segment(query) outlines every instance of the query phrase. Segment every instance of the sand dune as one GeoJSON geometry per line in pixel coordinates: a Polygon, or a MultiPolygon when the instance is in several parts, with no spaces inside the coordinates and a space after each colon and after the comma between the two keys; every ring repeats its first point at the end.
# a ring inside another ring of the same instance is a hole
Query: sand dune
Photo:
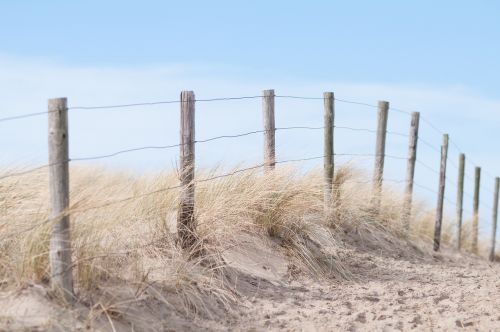
{"type": "Polygon", "coordinates": [[[2,204],[0,266],[1,277],[0,300],[0,330],[10,331],[41,330],[160,331],[206,330],[223,331],[288,330],[292,331],[441,330],[500,330],[500,265],[466,253],[459,253],[452,249],[453,239],[449,220],[444,228],[443,250],[436,254],[431,249],[432,214],[417,199],[409,238],[402,236],[400,223],[401,201],[397,188],[384,188],[383,210],[375,215],[368,205],[369,185],[351,180],[365,175],[351,169],[337,170],[337,202],[330,217],[324,218],[321,172],[305,174],[286,169],[264,176],[259,173],[243,174],[199,186],[197,190],[197,216],[200,239],[196,257],[176,247],[175,230],[176,192],[143,196],[176,181],[174,174],[138,177],[89,169],[72,170],[72,223],[77,301],[70,307],[52,294],[49,287],[47,259],[49,224],[35,222],[47,219],[45,173],[2,183],[1,200],[2,204]],[[135,195],[136,199],[113,204],[128,195],[135,195]]]}

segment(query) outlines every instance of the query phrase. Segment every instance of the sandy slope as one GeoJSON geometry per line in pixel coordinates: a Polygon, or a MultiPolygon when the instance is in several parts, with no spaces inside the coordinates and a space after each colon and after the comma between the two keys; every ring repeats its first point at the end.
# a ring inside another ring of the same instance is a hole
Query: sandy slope
{"type": "Polygon", "coordinates": [[[369,254],[356,254],[352,256],[358,281],[352,282],[338,282],[331,284],[323,282],[297,281],[285,288],[262,284],[260,294],[250,299],[251,306],[240,321],[234,322],[234,327],[244,330],[262,330],[267,328],[276,329],[305,331],[338,330],[360,331],[367,330],[455,330],[459,328],[466,328],[472,330],[500,330],[500,267],[462,257],[439,256],[433,259],[409,260],[369,254]]]}
{"type": "MultiPolygon", "coordinates": [[[[106,330],[141,331],[208,330],[233,330],[250,331],[273,330],[304,331],[330,331],[345,330],[354,331],[375,330],[380,331],[403,330],[500,330],[500,264],[490,264],[485,261],[447,251],[437,255],[422,251],[401,241],[392,243],[392,249],[376,248],[367,241],[361,241],[358,235],[348,234],[343,240],[343,249],[338,253],[347,268],[351,270],[353,279],[348,281],[337,278],[329,280],[314,278],[302,271],[280,246],[272,240],[253,237],[242,238],[238,246],[225,253],[225,259],[233,271],[229,281],[235,288],[241,302],[228,312],[213,304],[209,315],[196,316],[176,309],[174,294],[169,301],[174,305],[169,308],[150,300],[122,301],[127,304],[127,309],[117,316],[100,314],[89,323],[93,311],[81,304],[73,311],[57,306],[43,286],[27,286],[16,292],[3,294],[0,300],[0,327],[4,330],[106,330]]],[[[134,292],[130,292],[130,298],[134,298],[134,292]]]]}

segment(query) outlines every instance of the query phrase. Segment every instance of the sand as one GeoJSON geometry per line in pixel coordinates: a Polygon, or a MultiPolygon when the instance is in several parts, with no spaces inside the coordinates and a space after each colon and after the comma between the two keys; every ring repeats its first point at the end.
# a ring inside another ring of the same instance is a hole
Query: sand
{"type": "Polygon", "coordinates": [[[445,256],[438,256],[434,259],[416,260],[397,259],[370,254],[359,254],[355,256],[356,262],[355,272],[358,280],[351,282],[328,283],[303,280],[295,282],[284,288],[260,284],[261,294],[251,298],[249,309],[239,321],[234,322],[234,327],[243,330],[261,330],[265,329],[303,331],[344,331],[441,330],[448,331],[462,329],[486,331],[493,330],[500,330],[500,270],[498,266],[461,257],[450,258],[445,256]]]}
{"type": "Polygon", "coordinates": [[[52,299],[46,286],[27,284],[14,291],[2,292],[0,300],[0,329],[7,331],[61,331],[65,330],[140,331],[187,331],[191,330],[244,331],[282,330],[287,331],[453,331],[458,330],[483,331],[500,331],[500,264],[488,262],[480,258],[461,254],[446,248],[438,254],[412,247],[402,242],[394,243],[393,249],[376,248],[354,236],[346,236],[338,254],[343,263],[351,272],[351,281],[340,278],[317,278],[302,270],[279,244],[269,239],[248,236],[241,240],[239,246],[225,252],[224,257],[233,273],[229,280],[239,300],[228,310],[207,298],[209,314],[188,313],[176,306],[176,294],[167,295],[170,307],[144,297],[135,299],[136,293],[122,289],[111,291],[123,306],[119,315],[110,310],[104,313],[95,303],[92,307],[82,302],[72,309],[65,308],[52,299]],[[124,301],[128,297],[136,301],[124,301]]]}

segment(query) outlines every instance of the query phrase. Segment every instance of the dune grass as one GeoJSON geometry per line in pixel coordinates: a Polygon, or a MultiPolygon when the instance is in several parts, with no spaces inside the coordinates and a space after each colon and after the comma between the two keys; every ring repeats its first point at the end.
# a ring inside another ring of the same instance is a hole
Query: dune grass
{"type": "MultiPolygon", "coordinates": [[[[328,214],[324,213],[322,171],[316,170],[304,173],[292,168],[280,167],[266,176],[258,169],[197,184],[195,197],[199,239],[196,250],[203,249],[204,255],[189,259],[191,255],[178,248],[175,235],[178,189],[162,190],[178,185],[177,175],[173,173],[139,175],[111,170],[81,167],[71,169],[71,204],[70,211],[75,284],[79,297],[84,298],[92,292],[106,293],[105,289],[119,285],[128,285],[136,289],[136,297],[146,292],[168,307],[179,307],[165,293],[175,293],[186,313],[212,314],[215,309],[207,301],[207,296],[228,310],[238,300],[237,291],[231,285],[231,270],[226,268],[224,252],[237,245],[242,233],[274,239],[300,266],[305,273],[318,278],[352,278],[352,274],[342,261],[341,245],[338,240],[338,233],[348,229],[358,232],[362,241],[369,243],[383,242],[381,237],[388,236],[403,238],[401,219],[402,196],[401,189],[384,185],[381,211],[375,214],[370,204],[371,184],[364,173],[351,167],[343,167],[336,170],[334,184],[334,201],[328,214]]],[[[24,176],[7,178],[0,183],[0,287],[4,289],[15,288],[27,283],[47,283],[49,279],[48,254],[51,224],[48,217],[47,171],[41,170],[24,176]]],[[[431,245],[434,221],[434,209],[415,199],[412,217],[410,241],[431,245]]],[[[454,226],[445,220],[442,241],[445,246],[452,244],[454,226]]],[[[197,179],[208,178],[225,171],[218,169],[207,171],[197,171],[197,179]]],[[[464,241],[464,249],[471,245],[468,241],[464,241]]],[[[111,305],[107,310],[119,310],[111,305]]]]}

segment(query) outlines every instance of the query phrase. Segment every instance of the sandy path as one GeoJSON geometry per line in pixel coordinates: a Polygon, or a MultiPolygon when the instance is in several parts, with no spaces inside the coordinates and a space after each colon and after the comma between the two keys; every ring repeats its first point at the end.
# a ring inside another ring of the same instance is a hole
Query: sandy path
{"type": "MultiPolygon", "coordinates": [[[[231,313],[223,312],[211,317],[193,317],[156,302],[133,302],[136,306],[125,316],[117,317],[112,326],[107,317],[102,314],[91,330],[108,331],[194,331],[204,330],[225,331],[262,331],[266,330],[301,331],[391,331],[395,330],[438,331],[454,331],[463,329],[473,331],[500,331],[500,263],[491,264],[479,259],[450,252],[434,255],[395,242],[385,251],[356,242],[346,243],[345,249],[340,256],[355,278],[353,281],[313,279],[293,269],[294,264],[273,241],[255,238],[240,241],[240,246],[226,258],[238,273],[234,282],[242,305],[236,305],[231,313]]],[[[41,286],[31,286],[5,297],[0,297],[0,331],[43,331],[90,330],[84,315],[69,312],[55,305],[50,299],[45,288],[41,286]]]]}
{"type": "Polygon", "coordinates": [[[346,330],[351,331],[376,330],[384,331],[399,330],[455,330],[464,328],[468,330],[500,330],[500,266],[466,257],[448,255],[415,259],[399,259],[364,253],[355,253],[352,257],[351,268],[358,278],[355,282],[316,283],[310,282],[293,282],[289,287],[280,287],[261,283],[258,292],[249,298],[250,306],[241,318],[231,323],[232,327],[241,330],[261,330],[265,329],[303,331],[346,330]]]}

